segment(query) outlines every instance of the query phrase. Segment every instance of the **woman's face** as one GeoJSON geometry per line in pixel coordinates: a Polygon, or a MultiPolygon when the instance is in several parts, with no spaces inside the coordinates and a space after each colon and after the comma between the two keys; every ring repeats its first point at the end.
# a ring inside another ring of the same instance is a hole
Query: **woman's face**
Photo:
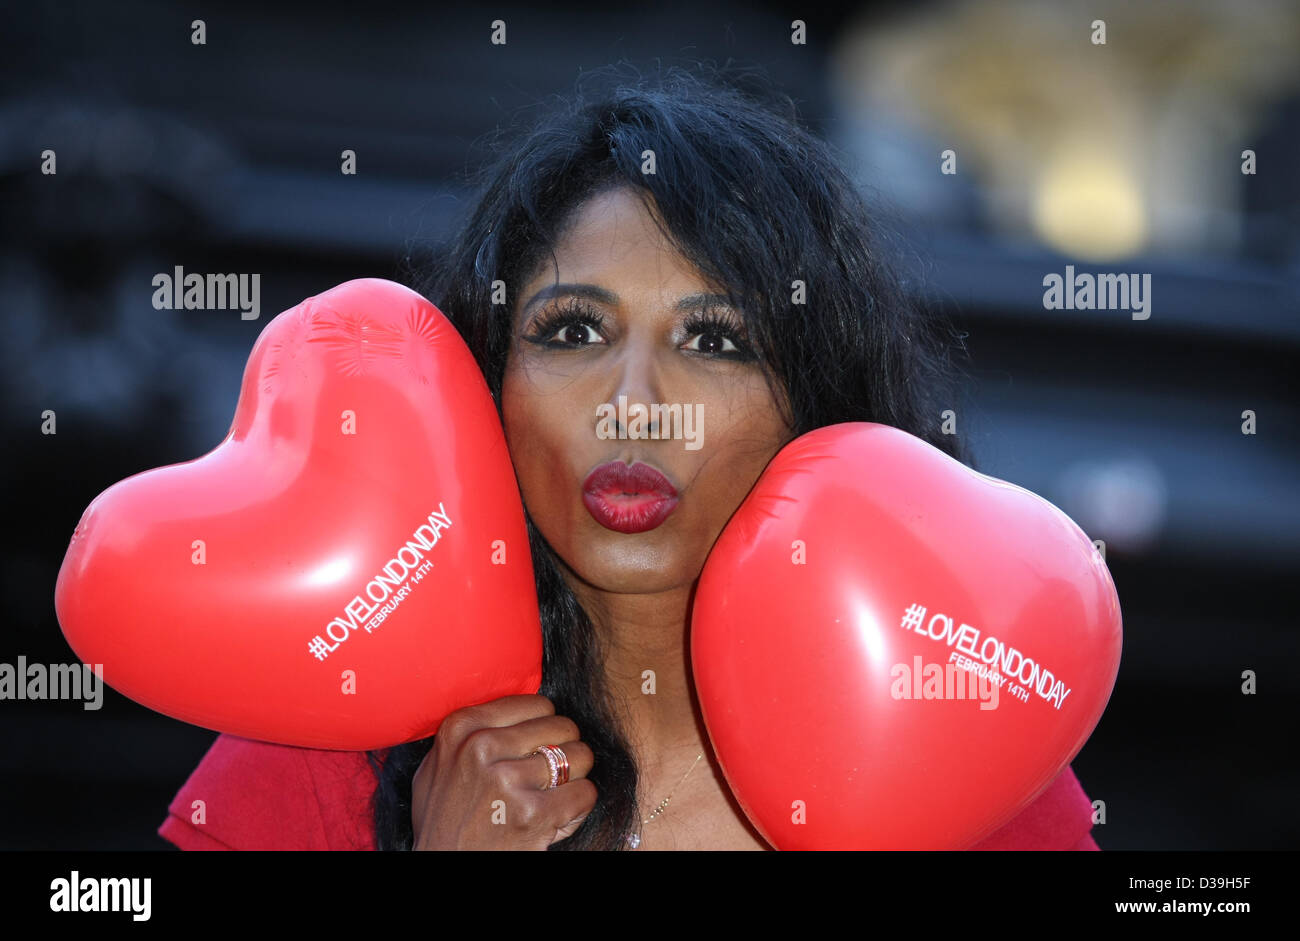
{"type": "Polygon", "coordinates": [[[639,196],[621,187],[596,196],[580,207],[555,253],[559,272],[548,262],[516,293],[513,337],[503,380],[502,403],[505,433],[525,505],[543,536],[575,575],[593,587],[613,593],[648,594],[691,585],[717,537],[775,452],[793,436],[754,357],[748,356],[738,313],[691,298],[711,293],[711,286],[662,236],[639,196]]]}

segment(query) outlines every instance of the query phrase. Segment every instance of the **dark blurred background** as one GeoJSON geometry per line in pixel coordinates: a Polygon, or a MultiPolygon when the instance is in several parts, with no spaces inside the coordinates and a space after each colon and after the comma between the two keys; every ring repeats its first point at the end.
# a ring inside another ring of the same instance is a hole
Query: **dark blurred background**
{"type": "MultiPolygon", "coordinates": [[[[758,65],[796,100],[809,127],[833,141],[897,234],[892,247],[915,295],[944,310],[968,336],[971,404],[955,416],[983,471],[1043,494],[1102,542],[1123,604],[1126,648],[1111,705],[1073,766],[1088,796],[1106,803],[1106,822],[1092,831],[1103,849],[1243,849],[1297,845],[1295,577],[1300,566],[1300,504],[1295,495],[1300,418],[1292,388],[1300,330],[1300,10],[1286,2],[864,3],[830,7],[716,0],[603,10],[499,3],[482,12],[462,4],[129,2],[9,5],[0,38],[6,73],[0,105],[5,509],[1,662],[76,663],[54,617],[53,587],[70,535],[87,503],[118,479],[206,454],[226,435],[253,340],[275,314],[345,279],[395,276],[405,254],[444,235],[486,134],[573,85],[581,72],[622,59],[644,69],[705,59],[758,65]],[[155,311],[151,277],[180,265],[188,271],[261,273],[262,318],[243,322],[235,311],[155,311]],[[1127,311],[1044,310],[1042,277],[1066,268],[1151,274],[1151,317],[1134,321],[1127,311]],[[489,44],[490,22],[508,22],[506,46],[489,44]],[[340,174],[342,150],[357,151],[357,175],[340,174]],[[207,45],[190,44],[192,19],[206,21],[207,45]],[[1242,695],[1242,671],[1257,671],[1258,694],[1242,695]],[[57,152],[57,175],[39,172],[44,149],[57,152]],[[58,435],[41,434],[43,410],[57,413],[58,435]],[[807,43],[791,43],[793,19],[805,19],[807,43]],[[1106,21],[1106,44],[1094,44],[1094,18],[1106,21]],[[1243,150],[1255,152],[1256,173],[1242,174],[1243,150]],[[951,148],[957,173],[939,172],[951,148]]],[[[85,712],[79,702],[0,701],[0,848],[164,848],[154,828],[216,734],[158,715],[107,689],[102,710],[85,712]]]]}

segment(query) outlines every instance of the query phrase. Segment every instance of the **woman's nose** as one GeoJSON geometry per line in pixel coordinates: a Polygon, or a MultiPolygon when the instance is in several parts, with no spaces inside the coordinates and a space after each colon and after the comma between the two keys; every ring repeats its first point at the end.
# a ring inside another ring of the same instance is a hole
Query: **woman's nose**
{"type": "Polygon", "coordinates": [[[630,351],[618,361],[613,379],[609,385],[604,411],[613,413],[617,418],[617,424],[620,435],[626,432],[624,424],[628,418],[640,412],[642,424],[646,427],[651,435],[657,435],[660,410],[650,408],[655,404],[664,403],[662,384],[658,370],[652,356],[647,351],[630,351]]]}

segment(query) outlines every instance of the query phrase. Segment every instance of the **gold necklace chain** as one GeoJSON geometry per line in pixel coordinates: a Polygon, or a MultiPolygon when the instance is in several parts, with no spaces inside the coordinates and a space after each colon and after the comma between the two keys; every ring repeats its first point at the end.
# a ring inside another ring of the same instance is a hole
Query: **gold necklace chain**
{"type": "MultiPolygon", "coordinates": [[[[668,805],[672,795],[680,787],[693,771],[703,757],[702,751],[695,761],[684,775],[650,815],[642,821],[642,825],[648,824],[665,810],[668,805]]],[[[641,841],[640,834],[636,833],[628,836],[628,841],[632,849],[637,848],[641,841]]]]}

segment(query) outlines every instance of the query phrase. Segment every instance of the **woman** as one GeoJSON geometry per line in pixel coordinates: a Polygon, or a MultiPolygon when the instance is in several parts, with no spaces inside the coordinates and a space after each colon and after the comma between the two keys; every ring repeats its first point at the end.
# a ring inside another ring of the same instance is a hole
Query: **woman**
{"type": "MultiPolygon", "coordinates": [[[[692,588],[719,532],[782,444],[817,427],[844,421],[876,421],[903,428],[964,461],[958,440],[939,431],[940,412],[952,406],[953,373],[941,335],[904,297],[881,257],[870,213],[826,146],[797,126],[791,104],[671,69],[660,83],[633,82],[589,103],[580,96],[521,136],[485,173],[467,222],[417,286],[454,320],[482,368],[499,407],[527,516],[544,632],[543,682],[538,696],[509,697],[453,713],[434,738],[371,754],[374,839],[377,849],[507,848],[562,849],[768,849],[731,796],[711,749],[692,688],[688,636],[692,588]],[[700,448],[686,448],[682,440],[599,435],[597,415],[623,398],[630,404],[678,404],[702,417],[700,448]],[[569,763],[567,783],[556,779],[540,746],[558,745],[569,763]],[[808,303],[791,303],[796,282],[803,282],[808,303]],[[493,303],[503,284],[507,303],[493,303]]],[[[1090,848],[1087,800],[1068,770],[1034,807],[1051,814],[1063,848],[1090,848]]]]}

